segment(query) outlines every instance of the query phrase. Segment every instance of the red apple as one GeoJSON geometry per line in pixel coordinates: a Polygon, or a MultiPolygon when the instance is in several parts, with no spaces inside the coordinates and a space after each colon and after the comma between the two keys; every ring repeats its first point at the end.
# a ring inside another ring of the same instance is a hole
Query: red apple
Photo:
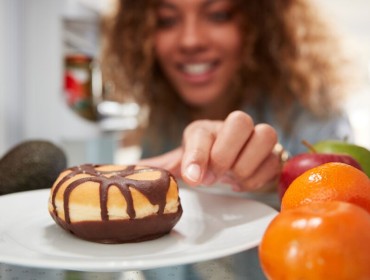
{"type": "Polygon", "coordinates": [[[307,170],[328,162],[340,162],[348,164],[353,166],[357,168],[362,171],[360,164],[351,156],[343,154],[335,154],[313,153],[304,153],[291,157],[284,165],[279,179],[278,192],[281,200],[285,192],[294,179],[303,173],[307,170]]]}

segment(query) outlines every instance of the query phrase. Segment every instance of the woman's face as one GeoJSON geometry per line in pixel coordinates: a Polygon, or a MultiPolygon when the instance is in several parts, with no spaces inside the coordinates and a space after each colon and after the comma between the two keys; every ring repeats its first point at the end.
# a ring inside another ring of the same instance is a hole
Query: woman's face
{"type": "Polygon", "coordinates": [[[155,52],[158,60],[164,72],[180,95],[188,104],[201,107],[222,101],[226,99],[231,81],[235,76],[240,65],[241,55],[241,36],[239,28],[237,10],[232,0],[162,0],[157,12],[157,29],[155,37],[155,52]]]}

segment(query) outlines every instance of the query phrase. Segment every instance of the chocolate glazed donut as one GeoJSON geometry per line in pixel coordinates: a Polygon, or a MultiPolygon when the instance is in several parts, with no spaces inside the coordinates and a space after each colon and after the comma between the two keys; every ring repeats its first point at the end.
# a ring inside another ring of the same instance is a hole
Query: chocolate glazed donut
{"type": "Polygon", "coordinates": [[[168,171],[157,168],[139,166],[97,165],[87,164],[70,168],[62,172],[52,187],[49,202],[49,211],[52,217],[58,225],[80,238],[91,241],[103,243],[115,243],[138,242],[158,238],[170,232],[182,215],[182,209],[178,192],[178,186],[176,180],[168,171]]]}

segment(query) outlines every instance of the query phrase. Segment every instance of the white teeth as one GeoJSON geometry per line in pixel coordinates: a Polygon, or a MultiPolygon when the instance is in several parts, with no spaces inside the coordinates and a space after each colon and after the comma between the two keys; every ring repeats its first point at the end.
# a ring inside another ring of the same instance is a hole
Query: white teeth
{"type": "Polygon", "coordinates": [[[185,73],[195,75],[203,74],[204,73],[210,69],[211,65],[210,63],[200,63],[198,64],[187,64],[183,66],[183,69],[185,73]]]}

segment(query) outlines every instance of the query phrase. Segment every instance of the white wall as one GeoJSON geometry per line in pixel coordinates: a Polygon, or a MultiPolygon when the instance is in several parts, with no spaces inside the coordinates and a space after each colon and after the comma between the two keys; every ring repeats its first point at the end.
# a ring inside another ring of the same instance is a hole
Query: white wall
{"type": "Polygon", "coordinates": [[[64,102],[62,91],[63,74],[62,31],[62,17],[64,1],[54,0],[0,0],[0,7],[0,137],[0,155],[10,147],[26,139],[42,138],[57,142],[65,140],[86,139],[100,135],[100,130],[96,124],[84,120],[71,111],[64,102]]]}
{"type": "Polygon", "coordinates": [[[0,154],[4,152],[14,142],[21,138],[23,125],[22,119],[23,105],[23,100],[20,95],[21,81],[21,67],[20,63],[21,59],[21,54],[20,50],[21,46],[20,25],[20,21],[21,17],[17,15],[21,9],[18,1],[6,0],[2,0],[0,3],[0,86],[0,154]]]}
{"type": "Polygon", "coordinates": [[[361,72],[364,77],[364,81],[362,87],[356,92],[352,92],[349,100],[346,106],[351,121],[355,131],[356,143],[364,146],[370,149],[370,19],[369,15],[370,9],[370,0],[329,0],[321,1],[317,0],[317,2],[327,14],[329,19],[338,27],[340,32],[348,39],[349,45],[352,52],[358,59],[359,65],[361,72]]]}
{"type": "MultiPolygon", "coordinates": [[[[5,80],[6,82],[5,73],[5,67],[4,63],[0,63],[0,154],[2,154],[5,149],[5,115],[4,111],[5,105],[5,100],[4,96],[5,88],[5,80]]],[[[5,10],[6,2],[4,1],[0,1],[0,42],[4,42],[5,40],[5,10]]],[[[0,44],[0,61],[4,61],[5,59],[5,44],[0,44]]]]}
{"type": "Polygon", "coordinates": [[[45,138],[49,138],[55,141],[59,141],[63,139],[77,138],[81,139],[100,133],[97,125],[89,122],[82,119],[69,109],[64,101],[62,89],[63,73],[62,21],[63,1],[53,0],[23,0],[25,13],[24,20],[25,47],[24,76],[26,105],[24,114],[25,132],[25,138],[31,138],[40,137],[45,138]],[[39,5],[34,5],[35,1],[39,5]]]}

